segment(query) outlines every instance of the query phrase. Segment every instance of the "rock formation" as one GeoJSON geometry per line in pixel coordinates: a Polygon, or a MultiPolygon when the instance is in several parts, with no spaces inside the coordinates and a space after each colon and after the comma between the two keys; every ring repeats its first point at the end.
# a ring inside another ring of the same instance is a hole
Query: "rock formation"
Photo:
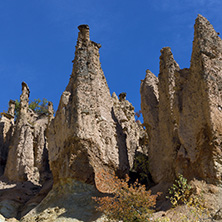
{"type": "Polygon", "coordinates": [[[99,49],[101,45],[94,42],[89,39],[89,27],[86,25],[79,25],[79,32],[73,64],[73,69],[69,83],[62,95],[59,106],[54,119],[49,126],[48,138],[49,142],[49,160],[54,182],[53,188],[43,202],[24,217],[23,221],[35,221],[37,212],[42,212],[43,217],[50,221],[52,216],[62,218],[71,217],[81,221],[99,221],[100,214],[95,211],[95,206],[91,198],[93,196],[99,195],[97,190],[104,191],[99,185],[100,179],[97,175],[102,171],[115,172],[121,176],[129,172],[129,169],[133,167],[134,156],[137,149],[143,152],[144,147],[142,141],[145,136],[145,132],[141,124],[135,122],[135,115],[133,106],[126,99],[126,93],[120,93],[119,100],[115,93],[111,97],[109,89],[99,61],[99,49]],[[46,215],[45,208],[52,209],[52,215],[46,215]],[[56,210],[54,206],[60,207],[56,210]]]}
{"type": "MultiPolygon", "coordinates": [[[[160,63],[160,72],[158,78],[148,70],[144,79],[141,84],[141,105],[144,122],[148,135],[148,139],[141,123],[135,121],[135,115],[133,106],[126,98],[126,93],[121,93],[118,98],[115,93],[111,96],[99,59],[99,49],[101,45],[90,40],[89,29],[88,25],[80,25],[72,72],[69,83],[61,97],[58,109],[54,119],[52,102],[48,104],[48,115],[40,115],[29,109],[29,89],[26,83],[22,82],[22,93],[20,99],[20,108],[18,120],[14,124],[14,102],[10,101],[8,113],[2,113],[0,124],[0,169],[10,181],[21,182],[14,184],[7,184],[7,191],[0,191],[0,214],[6,217],[12,216],[19,218],[24,222],[45,221],[103,221],[100,213],[96,211],[92,197],[98,196],[107,191],[101,185],[100,171],[104,171],[122,176],[134,168],[136,154],[149,155],[149,167],[154,183],[170,185],[176,177],[180,173],[193,182],[198,190],[202,189],[211,201],[213,210],[222,209],[222,165],[222,61],[222,42],[208,21],[203,17],[199,15],[196,20],[191,64],[189,69],[181,69],[174,59],[170,48],[166,47],[161,50],[160,63]],[[50,175],[49,165],[53,175],[53,187],[51,191],[51,181],[45,182],[50,175]],[[8,200],[11,193],[12,188],[16,194],[8,200]],[[41,183],[43,187],[39,193],[41,183]]],[[[0,188],[6,186],[5,181],[0,181],[0,188]]]]}
{"type": "MultiPolygon", "coordinates": [[[[43,179],[44,175],[47,177],[46,174],[49,173],[48,159],[47,142],[45,134],[48,124],[48,117],[43,115],[39,116],[33,111],[29,107],[29,95],[30,91],[26,83],[22,82],[22,93],[20,97],[20,108],[18,118],[15,125],[14,134],[11,134],[11,140],[8,154],[7,163],[5,169],[4,176],[10,180],[15,182],[22,181],[30,181],[37,185],[43,179]]],[[[9,112],[12,117],[14,122],[14,116],[11,115],[14,113],[13,107],[11,105],[9,108],[9,112]]]]}
{"type": "Polygon", "coordinates": [[[128,157],[127,156],[129,167],[131,170],[134,166],[134,162],[135,152],[139,152],[145,155],[147,155],[147,135],[144,130],[141,123],[139,122],[135,122],[135,115],[134,108],[131,103],[127,100],[126,99],[126,93],[120,93],[119,100],[114,92],[112,96],[113,102],[114,120],[116,123],[116,127],[118,134],[117,140],[120,146],[125,147],[123,146],[127,147],[127,151],[128,157]]]}
{"type": "Polygon", "coordinates": [[[161,49],[160,64],[160,72],[158,78],[153,75],[150,71],[147,71],[146,77],[141,84],[141,102],[142,112],[149,137],[149,154],[150,168],[153,179],[157,183],[169,181],[173,181],[179,173],[183,174],[186,178],[191,179],[195,178],[202,179],[209,183],[217,185],[222,185],[222,115],[222,41],[207,19],[198,14],[194,28],[195,28],[192,55],[190,68],[181,70],[175,61],[169,47],[161,49]]]}
{"type": "Polygon", "coordinates": [[[76,48],[72,74],[68,85],[61,98],[59,106],[55,118],[52,122],[49,133],[49,160],[55,183],[59,180],[66,178],[71,178],[91,184],[95,182],[97,173],[102,169],[112,170],[121,174],[128,173],[130,165],[132,166],[134,153],[139,144],[137,143],[139,136],[138,126],[135,122],[133,106],[124,98],[120,98],[120,102],[116,96],[111,98],[110,92],[99,61],[99,49],[101,45],[89,40],[89,27],[86,25],[81,25],[76,48]]]}
{"type": "Polygon", "coordinates": [[[8,153],[9,145],[11,141],[11,138],[13,134],[14,118],[15,102],[12,100],[10,100],[9,103],[9,108],[7,113],[3,112],[2,114],[1,112],[0,127],[0,174],[1,176],[4,172],[5,167],[7,159],[8,153]]]}

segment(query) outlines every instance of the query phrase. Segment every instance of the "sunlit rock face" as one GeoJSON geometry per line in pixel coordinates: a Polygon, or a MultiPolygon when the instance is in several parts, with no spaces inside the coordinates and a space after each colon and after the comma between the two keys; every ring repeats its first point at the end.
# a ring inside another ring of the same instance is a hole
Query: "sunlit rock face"
{"type": "Polygon", "coordinates": [[[146,148],[143,142],[146,134],[141,124],[135,121],[135,117],[134,108],[130,102],[126,100],[126,93],[121,93],[118,98],[114,92],[111,98],[109,89],[99,61],[99,51],[100,45],[90,40],[89,35],[89,28],[86,24],[78,27],[80,31],[78,37],[73,65],[73,69],[69,83],[61,97],[59,106],[55,117],[50,124],[48,132],[49,152],[49,159],[50,165],[53,175],[53,188],[42,202],[35,208],[22,218],[22,221],[36,221],[36,218],[42,218],[46,221],[105,221],[95,209],[95,203],[91,198],[100,195],[98,191],[105,192],[99,173],[103,172],[117,173],[121,176],[129,172],[129,169],[133,167],[135,151],[143,152],[146,148]]]}
{"type": "Polygon", "coordinates": [[[55,118],[50,126],[49,135],[49,153],[50,165],[53,173],[54,183],[64,179],[70,178],[90,184],[96,184],[97,174],[101,169],[116,172],[122,175],[128,173],[133,164],[133,158],[135,151],[139,146],[140,133],[139,129],[144,130],[135,121],[133,106],[123,96],[119,100],[115,94],[111,97],[110,92],[105,77],[101,68],[99,57],[99,48],[102,46],[90,40],[89,35],[89,27],[86,25],[79,25],[79,32],[73,64],[73,69],[69,83],[62,95],[58,109],[55,118]]]}
{"type": "Polygon", "coordinates": [[[48,117],[45,115],[41,115],[41,116],[37,114],[29,108],[29,95],[30,93],[28,85],[24,82],[22,84],[22,93],[20,97],[20,105],[18,118],[15,125],[14,122],[14,111],[15,107],[11,104],[9,107],[8,116],[12,116],[13,120],[12,122],[13,126],[11,130],[10,141],[8,145],[8,153],[7,160],[4,172],[4,176],[11,181],[16,182],[22,182],[29,181],[35,184],[44,183],[45,179],[50,176],[50,172],[48,162],[48,149],[47,145],[46,132],[48,125],[48,117]]]}
{"type": "Polygon", "coordinates": [[[179,172],[189,179],[196,178],[202,179],[209,183],[222,185],[222,80],[222,41],[207,19],[198,14],[194,28],[194,34],[193,49],[190,68],[181,70],[175,61],[169,47],[161,49],[160,64],[160,71],[158,79],[149,71],[141,84],[141,103],[144,120],[149,136],[149,150],[150,168],[153,179],[156,183],[169,181],[173,181],[179,172]]]}

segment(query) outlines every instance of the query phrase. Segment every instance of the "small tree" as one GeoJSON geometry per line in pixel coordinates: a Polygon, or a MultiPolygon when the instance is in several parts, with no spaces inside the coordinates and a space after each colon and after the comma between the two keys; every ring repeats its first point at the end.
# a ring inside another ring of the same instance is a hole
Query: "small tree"
{"type": "Polygon", "coordinates": [[[19,115],[20,107],[20,103],[16,98],[15,103],[15,110],[14,111],[15,119],[17,119],[19,115]]]}
{"type": "Polygon", "coordinates": [[[48,110],[48,103],[47,99],[43,98],[42,102],[40,99],[34,99],[34,101],[33,101],[29,104],[29,108],[33,110],[35,112],[39,114],[45,114],[43,113],[47,114],[48,110]]]}
{"type": "MultiPolygon", "coordinates": [[[[40,99],[34,99],[34,101],[31,101],[29,105],[30,110],[31,109],[38,114],[47,114],[48,112],[48,103],[47,99],[43,98],[42,100],[40,99]]],[[[20,100],[19,102],[16,98],[15,103],[15,119],[17,119],[19,115],[20,109],[20,100]]]]}
{"type": "Polygon", "coordinates": [[[112,196],[101,197],[97,197],[93,198],[98,204],[97,210],[103,212],[106,216],[108,221],[117,220],[121,220],[124,222],[139,222],[150,221],[150,217],[152,216],[153,210],[156,204],[156,199],[159,194],[155,195],[151,195],[151,190],[147,191],[145,186],[141,184],[137,181],[129,185],[129,178],[126,174],[126,179],[119,179],[114,176],[104,172],[102,172],[98,175],[106,187],[108,183],[112,192],[112,196]]]}

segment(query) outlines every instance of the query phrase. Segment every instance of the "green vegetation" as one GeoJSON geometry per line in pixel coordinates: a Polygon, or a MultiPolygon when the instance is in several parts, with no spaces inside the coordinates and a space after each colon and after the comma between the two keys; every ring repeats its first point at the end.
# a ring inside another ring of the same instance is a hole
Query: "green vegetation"
{"type": "Polygon", "coordinates": [[[153,218],[153,213],[155,209],[156,203],[156,199],[160,193],[156,195],[152,195],[150,190],[146,190],[145,185],[141,185],[137,180],[134,184],[130,184],[128,175],[125,179],[120,179],[103,171],[98,175],[100,187],[106,188],[113,195],[108,195],[104,197],[97,197],[93,198],[96,202],[98,204],[96,208],[107,216],[107,221],[139,222],[144,222],[148,221],[161,222],[173,221],[178,222],[186,222],[213,221],[208,210],[204,205],[203,196],[199,194],[195,194],[191,186],[186,179],[180,174],[173,184],[169,190],[169,196],[166,198],[170,200],[173,207],[170,211],[169,215],[171,215],[170,218],[166,216],[158,218],[153,218]]]}
{"type": "Polygon", "coordinates": [[[169,192],[170,196],[165,197],[168,199],[169,199],[173,207],[175,207],[179,205],[180,204],[186,204],[190,201],[189,200],[191,193],[191,186],[187,183],[187,179],[182,176],[184,175],[179,174],[178,179],[175,180],[175,182],[169,190],[169,192]]]}
{"type": "Polygon", "coordinates": [[[176,179],[174,184],[173,184],[169,190],[169,192],[170,196],[165,197],[169,199],[173,207],[174,208],[179,206],[180,205],[184,205],[184,209],[186,209],[186,212],[182,213],[180,213],[180,215],[176,221],[186,222],[190,221],[197,222],[202,221],[206,221],[211,218],[208,209],[205,207],[204,202],[203,196],[202,194],[198,195],[194,193],[193,193],[191,185],[188,184],[187,179],[182,176],[184,175],[179,174],[178,178],[176,179]]]}
{"type": "MultiPolygon", "coordinates": [[[[47,99],[43,98],[42,100],[40,99],[34,99],[34,101],[31,101],[29,105],[29,108],[33,110],[35,113],[40,114],[47,114],[48,112],[48,103],[47,99]]],[[[16,120],[19,115],[20,105],[20,101],[16,100],[15,101],[15,119],[16,117],[16,120]]]]}

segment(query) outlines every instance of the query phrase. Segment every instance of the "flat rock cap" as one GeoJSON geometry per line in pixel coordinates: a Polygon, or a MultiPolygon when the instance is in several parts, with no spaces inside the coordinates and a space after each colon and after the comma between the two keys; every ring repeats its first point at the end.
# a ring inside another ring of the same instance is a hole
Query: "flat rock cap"
{"type": "Polygon", "coordinates": [[[79,25],[78,28],[81,32],[82,29],[88,29],[89,31],[89,26],[86,24],[81,24],[83,25],[79,25]]]}

